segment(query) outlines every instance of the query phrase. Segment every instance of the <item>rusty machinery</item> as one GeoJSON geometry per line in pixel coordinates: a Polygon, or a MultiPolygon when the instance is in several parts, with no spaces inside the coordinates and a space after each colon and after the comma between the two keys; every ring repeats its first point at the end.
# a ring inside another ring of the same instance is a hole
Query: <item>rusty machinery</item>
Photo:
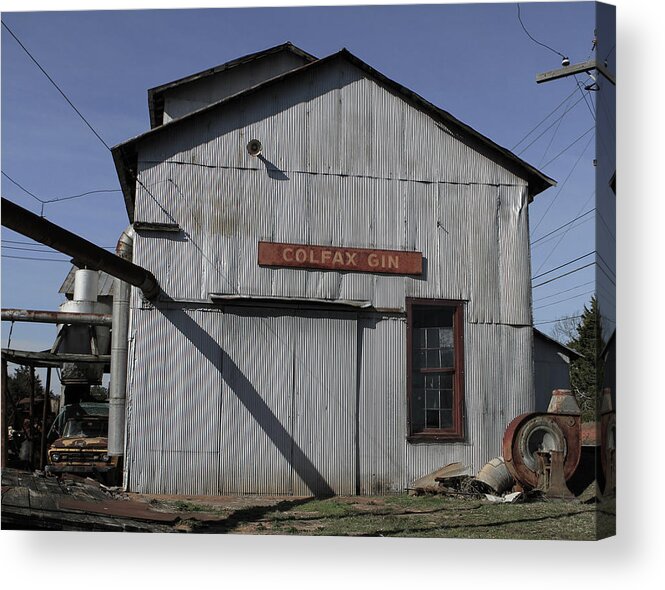
{"type": "Polygon", "coordinates": [[[566,484],[577,468],[581,454],[581,423],[580,410],[575,398],[569,390],[554,390],[546,413],[528,413],[517,416],[509,425],[504,435],[503,442],[504,459],[507,467],[514,479],[527,489],[539,489],[551,498],[574,498],[566,484]]]}

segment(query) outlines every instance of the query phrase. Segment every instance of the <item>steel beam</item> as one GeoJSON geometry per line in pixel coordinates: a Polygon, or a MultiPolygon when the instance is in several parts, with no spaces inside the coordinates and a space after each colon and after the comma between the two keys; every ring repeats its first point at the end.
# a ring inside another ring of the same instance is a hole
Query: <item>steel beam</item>
{"type": "Polygon", "coordinates": [[[91,242],[25,209],[2,197],[2,225],[74,258],[77,266],[83,266],[95,270],[102,270],[109,274],[141,289],[148,300],[155,298],[160,292],[159,284],[151,272],[105,250],[91,242]]]}

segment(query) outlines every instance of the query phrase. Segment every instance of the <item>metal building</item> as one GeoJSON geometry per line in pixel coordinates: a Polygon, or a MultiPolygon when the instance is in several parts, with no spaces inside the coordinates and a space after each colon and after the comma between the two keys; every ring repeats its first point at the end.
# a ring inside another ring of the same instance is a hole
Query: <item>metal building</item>
{"type": "Polygon", "coordinates": [[[476,470],[501,452],[502,431],[514,416],[534,409],[533,336],[531,308],[528,203],[554,182],[516,156],[344,50],[319,60],[287,43],[149,91],[151,130],[112,149],[129,216],[135,227],[134,262],[155,274],[163,292],[150,303],[135,288],[132,295],[127,390],[125,484],[137,492],[203,494],[372,494],[403,490],[412,480],[455,460],[476,470]]]}

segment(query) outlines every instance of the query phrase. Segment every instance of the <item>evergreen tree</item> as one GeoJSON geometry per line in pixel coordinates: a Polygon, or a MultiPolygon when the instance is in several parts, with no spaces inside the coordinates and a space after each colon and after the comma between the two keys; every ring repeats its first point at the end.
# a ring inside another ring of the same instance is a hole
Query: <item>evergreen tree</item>
{"type": "MultiPolygon", "coordinates": [[[[8,377],[7,383],[8,387],[8,394],[15,405],[19,400],[30,397],[31,383],[31,370],[29,366],[19,365],[15,370],[13,375],[8,377]]],[[[39,374],[35,372],[35,397],[42,397],[44,390],[39,374]]]]}
{"type": "Polygon", "coordinates": [[[602,391],[602,381],[603,373],[601,353],[603,348],[603,343],[601,331],[600,314],[597,299],[593,296],[588,307],[585,306],[577,328],[577,335],[565,344],[569,347],[584,356],[574,360],[570,363],[570,376],[571,386],[582,411],[582,421],[597,421],[602,391]]]}

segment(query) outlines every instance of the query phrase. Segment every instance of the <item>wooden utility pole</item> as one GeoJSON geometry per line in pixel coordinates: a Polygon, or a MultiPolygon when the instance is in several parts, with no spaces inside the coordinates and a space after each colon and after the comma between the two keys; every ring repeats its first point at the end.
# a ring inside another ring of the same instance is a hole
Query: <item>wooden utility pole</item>
{"type": "Polygon", "coordinates": [[[616,86],[615,76],[610,73],[603,64],[599,64],[595,58],[581,63],[564,66],[560,68],[542,73],[536,75],[536,83],[542,83],[562,78],[581,73],[588,73],[595,69],[608,80],[612,85],[616,86]]]}

